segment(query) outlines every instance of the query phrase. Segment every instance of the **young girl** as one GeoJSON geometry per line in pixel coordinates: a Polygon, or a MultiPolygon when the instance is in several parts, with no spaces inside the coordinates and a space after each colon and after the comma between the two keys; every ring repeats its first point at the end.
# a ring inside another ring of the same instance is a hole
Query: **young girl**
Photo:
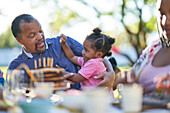
{"type": "Polygon", "coordinates": [[[81,82],[82,89],[84,89],[86,87],[93,87],[95,86],[103,80],[101,79],[95,79],[94,77],[99,74],[105,72],[106,72],[106,68],[102,61],[105,56],[110,56],[111,54],[110,49],[111,51],[112,45],[115,41],[115,39],[108,36],[104,34],[102,34],[100,29],[99,28],[95,28],[91,34],[87,36],[83,44],[83,48],[82,55],[84,57],[79,57],[74,55],[74,54],[70,48],[66,43],[67,37],[62,34],[60,36],[60,42],[63,49],[67,58],[72,62],[77,65],[81,66],[81,68],[76,75],[75,73],[74,76],[69,78],[70,80],[74,82],[79,83],[81,82]]]}

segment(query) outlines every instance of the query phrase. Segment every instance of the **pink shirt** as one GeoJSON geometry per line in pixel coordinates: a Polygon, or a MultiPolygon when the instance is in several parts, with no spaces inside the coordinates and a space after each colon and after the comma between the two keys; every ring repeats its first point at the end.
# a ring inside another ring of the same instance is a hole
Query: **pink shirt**
{"type": "Polygon", "coordinates": [[[165,66],[161,67],[156,67],[152,66],[152,62],[155,55],[153,55],[150,61],[145,67],[141,73],[139,77],[139,84],[141,84],[144,88],[144,92],[147,93],[153,92],[156,88],[156,83],[153,82],[154,78],[157,76],[161,75],[163,73],[169,72],[170,70],[170,65],[165,66]]]}
{"type": "Polygon", "coordinates": [[[83,57],[79,57],[78,59],[78,63],[81,67],[81,69],[77,72],[80,74],[85,78],[86,78],[85,80],[81,82],[82,89],[83,88],[87,86],[95,86],[103,80],[101,79],[94,79],[94,75],[95,76],[101,73],[106,72],[106,68],[102,61],[104,60],[101,58],[97,58],[88,60],[85,64],[83,57]]]}
{"type": "MultiPolygon", "coordinates": [[[[85,80],[81,82],[81,86],[83,90],[86,87],[92,87],[97,85],[103,80],[101,79],[94,79],[94,75],[95,76],[101,73],[106,72],[106,68],[102,61],[104,60],[101,58],[97,58],[88,60],[85,64],[83,57],[78,57],[78,63],[81,67],[81,69],[77,72],[80,74],[85,78],[86,78],[85,80]]],[[[110,92],[111,95],[114,99],[113,89],[111,89],[110,92]]]]}

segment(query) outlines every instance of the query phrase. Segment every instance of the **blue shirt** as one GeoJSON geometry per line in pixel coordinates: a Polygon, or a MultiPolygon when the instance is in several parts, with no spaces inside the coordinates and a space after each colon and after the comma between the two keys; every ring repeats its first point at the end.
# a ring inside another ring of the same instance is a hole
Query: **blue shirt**
{"type": "MultiPolygon", "coordinates": [[[[60,67],[65,69],[66,71],[74,73],[77,73],[78,69],[71,61],[69,61],[65,55],[60,43],[60,36],[56,37],[58,38],[47,38],[46,41],[46,49],[44,53],[40,54],[36,54],[28,53],[23,49],[21,54],[11,62],[8,68],[9,69],[13,69],[17,68],[20,64],[24,63],[27,64],[30,69],[35,69],[34,64],[34,60],[37,60],[37,66],[39,66],[38,61],[38,60],[40,57],[42,62],[44,57],[46,57],[47,60],[47,57],[53,58],[53,67],[56,67],[56,65],[60,66],[60,67]]],[[[81,44],[75,40],[69,37],[67,37],[67,41],[66,41],[69,46],[73,52],[76,56],[82,56],[82,52],[83,48],[82,44],[81,44]]],[[[74,88],[79,89],[80,87],[80,85],[75,83],[76,84],[71,87],[74,88]]],[[[43,61],[41,65],[42,67],[43,65],[43,61]]],[[[47,62],[46,63],[47,65],[47,62]]]]}

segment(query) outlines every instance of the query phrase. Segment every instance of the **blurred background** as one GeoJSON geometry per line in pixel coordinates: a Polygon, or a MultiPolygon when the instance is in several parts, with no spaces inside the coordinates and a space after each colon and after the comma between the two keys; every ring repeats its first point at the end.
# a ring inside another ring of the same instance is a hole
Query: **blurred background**
{"type": "Polygon", "coordinates": [[[137,59],[147,44],[159,38],[157,30],[156,15],[156,0],[1,0],[0,3],[0,64],[0,68],[6,68],[9,64],[21,51],[21,46],[17,43],[15,39],[12,35],[10,27],[13,19],[17,16],[24,13],[30,14],[37,18],[40,23],[45,34],[45,38],[56,37],[62,33],[73,38],[82,44],[86,36],[92,32],[93,28],[97,27],[101,27],[102,31],[106,34],[116,38],[116,42],[112,49],[113,54],[112,55],[116,59],[118,66],[123,67],[131,67],[137,59]]]}

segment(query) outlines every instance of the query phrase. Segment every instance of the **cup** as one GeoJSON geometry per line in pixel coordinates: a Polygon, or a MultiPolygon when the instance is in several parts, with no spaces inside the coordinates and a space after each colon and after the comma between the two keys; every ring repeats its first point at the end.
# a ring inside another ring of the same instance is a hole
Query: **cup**
{"type": "Polygon", "coordinates": [[[128,84],[124,85],[121,94],[122,92],[122,95],[121,106],[124,113],[129,113],[140,112],[142,109],[143,91],[142,85],[141,87],[140,85],[135,83],[136,84],[128,84]]]}
{"type": "Polygon", "coordinates": [[[108,91],[106,89],[102,88],[88,88],[86,89],[85,90],[85,103],[83,108],[83,112],[86,113],[106,113],[111,103],[111,96],[110,96],[108,91]]]}

